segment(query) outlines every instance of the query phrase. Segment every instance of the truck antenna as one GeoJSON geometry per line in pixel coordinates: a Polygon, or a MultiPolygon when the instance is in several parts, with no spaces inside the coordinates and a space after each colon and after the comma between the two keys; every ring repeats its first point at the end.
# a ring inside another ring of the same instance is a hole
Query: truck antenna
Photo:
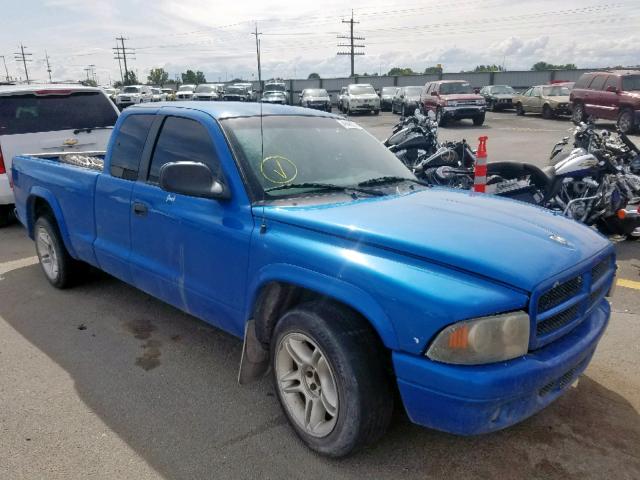
{"type": "MultiPolygon", "coordinates": [[[[260,110],[260,124],[261,146],[261,156],[260,161],[264,162],[264,141],[263,118],[262,86],[261,73],[261,63],[260,40],[259,36],[263,33],[258,32],[258,25],[256,21],[255,26],[255,32],[252,34],[255,35],[256,43],[257,64],[258,72],[258,81],[259,83],[258,90],[260,110]]],[[[266,233],[267,228],[265,216],[265,210],[266,192],[263,192],[262,207],[262,215],[260,229],[260,233],[262,234],[266,233]]]]}

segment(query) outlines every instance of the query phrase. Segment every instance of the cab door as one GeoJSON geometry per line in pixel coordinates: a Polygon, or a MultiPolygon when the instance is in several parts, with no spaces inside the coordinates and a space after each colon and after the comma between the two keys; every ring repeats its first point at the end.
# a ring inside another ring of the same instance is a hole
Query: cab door
{"type": "Polygon", "coordinates": [[[253,227],[253,219],[248,200],[241,201],[237,193],[229,200],[193,197],[163,191],[159,185],[159,173],[162,166],[168,162],[193,161],[206,164],[224,183],[226,175],[220,160],[222,152],[230,159],[230,154],[219,129],[206,114],[191,112],[192,119],[176,116],[164,116],[148,167],[134,187],[131,206],[131,265],[134,284],[141,289],[181,309],[235,334],[242,334],[242,325],[236,321],[243,307],[250,238],[253,227]]]}
{"type": "Polygon", "coordinates": [[[542,110],[543,101],[542,96],[542,87],[534,87],[531,91],[530,95],[527,100],[527,104],[528,106],[527,111],[535,113],[540,113],[542,110]]]}

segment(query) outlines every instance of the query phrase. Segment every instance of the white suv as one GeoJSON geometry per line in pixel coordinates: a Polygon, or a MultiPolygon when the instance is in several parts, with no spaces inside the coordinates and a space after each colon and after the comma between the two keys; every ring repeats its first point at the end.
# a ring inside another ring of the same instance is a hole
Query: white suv
{"type": "Polygon", "coordinates": [[[344,107],[347,114],[351,114],[355,112],[372,112],[376,115],[378,115],[380,111],[380,98],[371,84],[351,84],[347,87],[345,96],[343,100],[344,107]]]}
{"type": "Polygon", "coordinates": [[[153,101],[153,93],[151,87],[144,85],[131,85],[123,87],[121,91],[116,98],[116,105],[122,109],[135,104],[144,103],[153,101]]]}
{"type": "Polygon", "coordinates": [[[120,113],[102,89],[72,84],[57,84],[33,85],[0,86],[0,226],[5,225],[12,216],[14,200],[10,177],[13,156],[21,154],[46,153],[65,151],[105,151],[112,129],[120,113]]]}

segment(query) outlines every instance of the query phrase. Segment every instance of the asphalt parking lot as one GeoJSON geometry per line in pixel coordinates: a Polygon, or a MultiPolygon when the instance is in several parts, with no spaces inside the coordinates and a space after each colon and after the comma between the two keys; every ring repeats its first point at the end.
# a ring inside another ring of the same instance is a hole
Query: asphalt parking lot
{"type": "MultiPolygon", "coordinates": [[[[236,381],[241,342],[105,274],[92,274],[83,285],[61,292],[50,287],[35,261],[33,244],[18,225],[0,230],[0,479],[66,479],[73,478],[138,479],[272,478],[419,479],[431,478],[542,479],[640,479],[640,242],[618,242],[619,285],[612,302],[613,312],[610,325],[588,370],[573,389],[545,410],[515,427],[494,434],[464,438],[423,429],[410,423],[399,407],[388,434],[376,445],[348,459],[337,461],[316,456],[301,444],[285,421],[269,379],[241,388],[236,381]]],[[[479,135],[489,135],[489,160],[520,160],[544,165],[552,145],[573,128],[571,122],[489,112],[485,126],[477,128],[466,122],[439,130],[441,139],[467,138],[474,145],[479,135]]],[[[353,118],[379,138],[386,138],[397,117],[385,112],[379,116],[360,116],[353,118]]]]}

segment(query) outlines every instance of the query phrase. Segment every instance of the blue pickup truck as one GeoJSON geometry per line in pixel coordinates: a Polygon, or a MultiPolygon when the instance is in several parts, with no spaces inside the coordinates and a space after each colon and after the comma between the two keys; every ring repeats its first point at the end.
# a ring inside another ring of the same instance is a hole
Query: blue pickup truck
{"type": "Polygon", "coordinates": [[[33,238],[44,274],[53,287],[65,288],[82,279],[83,267],[95,267],[244,340],[238,378],[242,384],[272,372],[275,391],[294,430],[310,448],[330,456],[343,456],[380,437],[388,426],[395,401],[399,398],[413,423],[465,436],[503,429],[534,414],[563,394],[587,366],[608,323],[610,308],[607,299],[615,280],[615,255],[612,245],[597,232],[551,212],[498,197],[424,186],[378,141],[352,121],[330,114],[296,107],[254,104],[192,102],[135,106],[122,112],[103,158],[84,168],[55,157],[17,156],[12,164],[17,216],[33,238]]]}

